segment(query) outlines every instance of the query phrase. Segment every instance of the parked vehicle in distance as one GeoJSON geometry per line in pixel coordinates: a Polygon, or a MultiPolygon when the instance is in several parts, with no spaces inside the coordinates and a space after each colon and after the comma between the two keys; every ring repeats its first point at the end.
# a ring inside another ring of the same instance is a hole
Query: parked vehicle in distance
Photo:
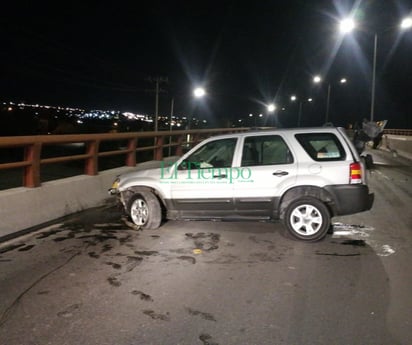
{"type": "Polygon", "coordinates": [[[200,143],[172,164],[161,163],[160,168],[134,171],[118,176],[108,192],[118,197],[126,213],[136,225],[144,229],[159,228],[163,219],[196,220],[281,220],[284,225],[284,234],[295,239],[306,241],[318,241],[325,237],[331,225],[331,218],[338,215],[347,215],[369,210],[373,203],[373,194],[369,192],[366,180],[365,168],[356,149],[342,128],[326,127],[313,128],[285,129],[254,131],[211,137],[200,143]]]}

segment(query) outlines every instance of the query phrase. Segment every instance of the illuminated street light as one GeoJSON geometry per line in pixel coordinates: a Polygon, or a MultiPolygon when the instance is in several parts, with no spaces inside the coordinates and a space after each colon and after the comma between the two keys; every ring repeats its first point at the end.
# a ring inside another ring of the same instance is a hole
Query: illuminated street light
{"type": "Polygon", "coordinates": [[[313,81],[315,83],[319,83],[323,80],[322,79],[319,75],[315,75],[317,76],[314,76],[313,81]]]}
{"type": "MultiPolygon", "coordinates": [[[[330,82],[328,83],[327,92],[326,110],[325,115],[325,122],[326,124],[329,120],[330,101],[331,91],[331,84],[330,82]]],[[[320,83],[322,80],[320,76],[315,76],[313,80],[314,83],[320,83]]],[[[347,83],[347,79],[345,78],[341,78],[339,82],[341,84],[345,84],[347,83]]]]}
{"type": "MultiPolygon", "coordinates": [[[[267,108],[268,113],[274,113],[277,108],[275,104],[272,103],[268,105],[267,108]]],[[[272,124],[273,127],[274,121],[274,116],[270,116],[272,117],[268,119],[272,124]]]]}
{"type": "Polygon", "coordinates": [[[345,18],[340,21],[340,25],[339,26],[340,32],[344,34],[349,33],[354,30],[356,25],[353,19],[351,18],[345,18]]]}
{"type": "Polygon", "coordinates": [[[254,119],[254,127],[258,126],[257,125],[257,121],[256,116],[255,116],[251,113],[250,112],[249,117],[251,121],[253,117],[254,119]]]}
{"type": "MultiPolygon", "coordinates": [[[[370,113],[370,121],[374,121],[375,96],[376,76],[376,70],[378,39],[378,35],[375,31],[374,38],[373,63],[372,72],[371,100],[370,113]]],[[[356,26],[354,21],[349,18],[346,18],[340,21],[340,31],[344,34],[350,33],[356,26]]],[[[400,24],[400,29],[405,30],[412,28],[412,17],[405,17],[400,24]]]]}
{"type": "Polygon", "coordinates": [[[275,111],[276,110],[276,106],[273,104],[269,104],[267,107],[268,112],[272,112],[271,113],[275,111]]]}
{"type": "Polygon", "coordinates": [[[400,26],[402,30],[403,29],[404,30],[412,28],[412,17],[407,17],[403,19],[400,26]]]}
{"type": "MultiPolygon", "coordinates": [[[[301,97],[299,101],[298,115],[297,126],[300,127],[302,114],[303,104],[305,101],[301,97]]],[[[298,100],[298,98],[296,95],[292,95],[290,98],[291,101],[294,102],[298,100]]],[[[313,99],[312,98],[307,98],[309,99],[305,100],[310,103],[313,99]]],[[[317,82],[320,82],[320,78],[319,76],[319,81],[317,82]]]]}
{"type": "Polygon", "coordinates": [[[205,90],[201,87],[196,87],[198,88],[195,88],[193,92],[195,97],[198,98],[202,98],[206,94],[205,90]]]}

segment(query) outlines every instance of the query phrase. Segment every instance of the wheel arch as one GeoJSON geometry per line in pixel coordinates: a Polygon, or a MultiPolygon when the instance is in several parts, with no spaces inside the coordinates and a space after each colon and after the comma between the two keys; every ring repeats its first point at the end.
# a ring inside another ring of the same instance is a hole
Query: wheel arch
{"type": "Polygon", "coordinates": [[[286,191],[282,196],[279,201],[278,208],[278,219],[284,219],[285,211],[289,204],[301,197],[313,197],[323,202],[327,207],[331,215],[332,216],[336,214],[335,205],[334,199],[332,195],[322,187],[308,185],[306,186],[302,186],[294,187],[286,191]]]}
{"type": "Polygon", "coordinates": [[[136,185],[137,186],[132,186],[121,192],[122,196],[122,201],[124,205],[128,205],[130,200],[136,193],[143,192],[150,192],[155,195],[159,202],[162,209],[162,213],[166,213],[166,205],[164,201],[164,199],[160,193],[154,188],[146,186],[142,186],[136,185]]]}

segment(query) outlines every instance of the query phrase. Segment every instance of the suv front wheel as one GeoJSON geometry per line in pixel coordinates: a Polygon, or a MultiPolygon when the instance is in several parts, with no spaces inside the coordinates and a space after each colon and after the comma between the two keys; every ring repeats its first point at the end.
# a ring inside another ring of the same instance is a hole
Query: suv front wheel
{"type": "Polygon", "coordinates": [[[286,209],[283,221],[287,231],[293,238],[310,242],[318,241],[324,238],[330,226],[330,214],[328,209],[324,203],[317,199],[312,197],[305,197],[294,201],[289,204],[286,209]]]}
{"type": "Polygon", "coordinates": [[[128,211],[130,216],[133,223],[140,227],[144,229],[156,229],[161,225],[162,217],[161,207],[158,199],[154,194],[150,192],[143,191],[135,194],[130,200],[128,206],[128,211]]]}

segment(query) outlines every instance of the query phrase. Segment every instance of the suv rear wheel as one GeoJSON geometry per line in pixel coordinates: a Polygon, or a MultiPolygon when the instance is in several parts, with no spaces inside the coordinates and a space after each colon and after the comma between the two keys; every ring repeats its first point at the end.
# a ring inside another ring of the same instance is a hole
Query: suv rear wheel
{"type": "Polygon", "coordinates": [[[317,199],[312,197],[305,197],[294,201],[289,204],[286,209],[283,221],[287,231],[293,238],[310,242],[321,240],[326,234],[330,226],[330,214],[328,209],[324,203],[317,199]]]}
{"type": "Polygon", "coordinates": [[[158,200],[154,194],[150,192],[138,192],[130,199],[128,208],[129,214],[134,224],[144,229],[155,229],[159,227],[161,223],[162,218],[162,214],[160,204],[158,200]]]}

